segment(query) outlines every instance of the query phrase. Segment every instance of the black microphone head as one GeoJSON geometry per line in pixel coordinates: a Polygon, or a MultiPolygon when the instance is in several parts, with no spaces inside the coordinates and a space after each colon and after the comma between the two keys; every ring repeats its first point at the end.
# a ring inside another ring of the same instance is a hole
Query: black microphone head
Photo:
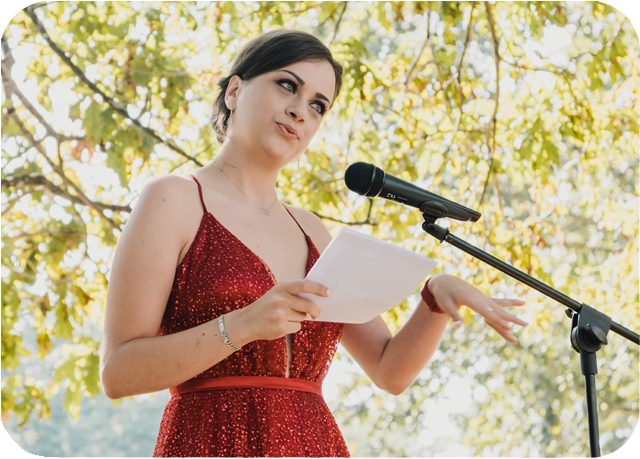
{"type": "Polygon", "coordinates": [[[384,177],[384,172],[379,168],[371,164],[360,162],[356,162],[348,167],[345,173],[345,183],[348,189],[362,195],[370,197],[375,196],[380,192],[384,177]]]}

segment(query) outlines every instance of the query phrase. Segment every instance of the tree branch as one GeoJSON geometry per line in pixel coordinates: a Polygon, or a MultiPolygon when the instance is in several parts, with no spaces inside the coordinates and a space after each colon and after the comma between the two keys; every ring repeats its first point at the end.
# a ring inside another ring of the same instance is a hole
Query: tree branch
{"type": "Polygon", "coordinates": [[[331,19],[332,18],[334,13],[339,7],[339,2],[334,2],[335,5],[329,14],[319,25],[319,27],[323,27],[327,21],[331,19]]]}
{"type": "Polygon", "coordinates": [[[460,98],[460,110],[462,116],[462,107],[464,103],[464,96],[461,89],[461,81],[460,77],[464,59],[467,50],[472,28],[473,15],[475,8],[475,2],[471,2],[471,8],[469,22],[467,26],[467,32],[460,60],[456,69],[456,85],[458,89],[460,98]]]}
{"type": "Polygon", "coordinates": [[[115,229],[121,230],[120,226],[116,224],[113,220],[105,215],[102,209],[98,207],[90,200],[86,196],[81,189],[70,180],[64,173],[63,169],[55,164],[48,156],[41,143],[37,141],[15,113],[12,113],[10,116],[37,151],[41,154],[56,173],[62,178],[66,185],[74,189],[83,205],[86,205],[92,208],[115,229]]]}
{"type": "Polygon", "coordinates": [[[495,127],[498,109],[499,108],[500,86],[500,76],[499,69],[501,58],[499,54],[499,42],[496,33],[496,25],[491,12],[491,8],[488,1],[484,1],[493,42],[496,73],[496,85],[495,106],[491,121],[493,128],[495,138],[495,127]]]}
{"type": "Polygon", "coordinates": [[[489,168],[479,203],[482,206],[492,172],[492,170],[496,145],[495,144],[497,117],[499,107],[500,87],[500,75],[499,70],[501,58],[499,52],[499,42],[497,38],[495,21],[491,12],[491,8],[489,2],[485,0],[484,4],[486,11],[493,42],[496,73],[496,82],[495,105],[493,114],[490,122],[487,126],[486,135],[487,139],[486,142],[490,152],[489,168]]]}
{"type": "Polygon", "coordinates": [[[349,2],[343,2],[343,8],[339,16],[337,21],[330,41],[327,47],[330,47],[334,40],[337,35],[340,24],[343,16],[346,10],[348,3],[349,2]]]}
{"type": "Polygon", "coordinates": [[[473,15],[475,7],[475,3],[472,3],[465,41],[460,59],[455,72],[451,79],[444,83],[443,88],[444,90],[446,88],[450,81],[454,81],[459,95],[460,103],[459,113],[454,123],[454,127],[451,138],[448,144],[447,149],[443,154],[443,162],[440,167],[440,170],[446,162],[445,158],[449,155],[454,140],[459,130],[461,119],[463,114],[464,96],[461,86],[460,81],[461,70],[463,65],[464,57],[466,53],[471,32],[471,28],[473,19],[473,15]]]}
{"type": "Polygon", "coordinates": [[[48,232],[28,233],[21,233],[15,236],[2,236],[3,241],[6,240],[14,240],[41,236],[44,237],[52,237],[60,235],[68,236],[77,235],[82,235],[86,236],[87,234],[86,232],[74,231],[46,231],[48,232]]]}
{"type": "MultiPolygon", "coordinates": [[[[39,174],[28,174],[30,175],[12,176],[3,177],[1,187],[3,191],[13,188],[22,188],[32,186],[41,186],[53,194],[64,198],[75,204],[86,205],[84,201],[77,196],[73,196],[53,183],[44,176],[39,174]]],[[[109,210],[115,212],[131,212],[130,206],[116,205],[112,205],[99,202],[91,201],[94,207],[103,210],[109,210]]]]}
{"type": "MultiPolygon", "coordinates": [[[[303,10],[295,10],[295,8],[293,12],[289,12],[294,16],[299,15],[308,11],[312,9],[316,9],[318,5],[317,2],[305,2],[303,3],[312,6],[306,6],[308,7],[303,10]]],[[[298,5],[302,4],[303,2],[298,2],[298,5]]]]}
{"type": "MultiPolygon", "coordinates": [[[[435,56],[435,50],[428,40],[427,40],[433,61],[434,66],[438,75],[438,83],[443,77],[443,73],[440,68],[440,64],[435,56]]],[[[448,98],[447,97],[443,97],[444,102],[447,107],[449,115],[451,115],[453,108],[448,98]]],[[[454,80],[452,78],[440,84],[443,90],[454,80]]],[[[423,68],[423,72],[429,63],[428,60],[423,68]]]]}
{"type": "Polygon", "coordinates": [[[15,82],[11,77],[11,68],[15,62],[9,48],[7,40],[3,36],[1,39],[1,44],[4,55],[1,66],[2,70],[2,81],[5,91],[6,97],[10,98],[12,94],[16,95],[27,109],[45,128],[48,135],[56,139],[59,144],[64,141],[79,140],[84,140],[84,137],[69,137],[61,134],[54,130],[51,126],[25,96],[20,90],[15,82]]]}
{"type": "Polygon", "coordinates": [[[529,66],[524,64],[520,64],[517,62],[512,63],[504,59],[501,60],[506,63],[516,68],[520,68],[525,70],[536,71],[542,71],[556,74],[563,75],[568,72],[566,70],[550,69],[552,68],[543,67],[529,66]]]}
{"type": "MultiPolygon", "coordinates": [[[[441,74],[439,64],[436,58],[435,57],[435,51],[433,47],[429,41],[426,42],[431,52],[431,55],[433,59],[434,66],[440,78],[441,74]]],[[[429,59],[425,64],[423,68],[423,73],[430,61],[429,59]]]]}
{"type": "Polygon", "coordinates": [[[25,190],[25,191],[22,195],[18,195],[14,197],[3,203],[2,204],[4,207],[1,212],[1,216],[3,216],[13,207],[14,203],[18,201],[31,193],[29,190],[25,190]]]}
{"type": "Polygon", "coordinates": [[[494,158],[493,153],[492,154],[489,161],[489,167],[485,181],[483,187],[483,189],[479,203],[479,207],[482,207],[489,182],[491,177],[494,158]]]}
{"type": "Polygon", "coordinates": [[[56,1],[52,1],[50,2],[40,2],[36,4],[33,5],[34,10],[35,9],[44,7],[49,5],[52,4],[59,3],[56,1]]]}
{"type": "MultiPolygon", "coordinates": [[[[575,103],[576,107],[580,106],[584,106],[585,104],[579,102],[578,99],[573,90],[570,79],[575,79],[575,75],[569,72],[565,69],[559,70],[546,67],[539,67],[520,64],[516,60],[515,64],[504,59],[502,61],[516,68],[529,71],[537,71],[546,72],[558,75],[564,80],[575,103]]],[[[578,116],[585,121],[589,121],[588,120],[584,112],[581,112],[578,116]]]]}
{"type": "MultiPolygon", "coordinates": [[[[68,137],[59,133],[54,129],[50,125],[19,89],[18,86],[11,76],[11,67],[13,64],[13,56],[11,59],[7,58],[2,61],[2,83],[5,93],[9,99],[14,93],[26,108],[40,123],[47,130],[47,134],[55,139],[59,144],[66,141],[77,140],[84,140],[84,137],[68,137]]],[[[11,56],[11,52],[5,38],[3,29],[2,34],[2,51],[5,56],[11,56]]]]}
{"type": "Polygon", "coordinates": [[[419,52],[416,55],[411,63],[409,68],[405,76],[405,89],[407,89],[412,79],[411,75],[423,53],[425,48],[428,43],[430,39],[430,20],[432,8],[432,4],[430,1],[427,16],[427,34],[425,40],[422,45],[419,52]]]}
{"type": "Polygon", "coordinates": [[[87,77],[71,60],[49,36],[45,28],[38,20],[34,11],[34,7],[30,6],[23,11],[30,17],[36,28],[47,42],[52,49],[71,69],[78,77],[82,81],[92,90],[101,96],[106,103],[116,112],[128,120],[137,127],[157,141],[163,144],[173,151],[190,160],[202,168],[203,164],[167,139],[163,139],[160,135],[153,130],[142,125],[138,120],[131,118],[126,110],[118,105],[115,101],[101,90],[92,82],[87,77]]]}
{"type": "Polygon", "coordinates": [[[374,225],[374,223],[370,221],[370,218],[372,209],[373,199],[369,198],[369,206],[366,219],[362,221],[356,222],[346,222],[341,220],[326,216],[320,214],[312,211],[313,214],[322,219],[331,221],[339,223],[350,226],[374,225]]]}

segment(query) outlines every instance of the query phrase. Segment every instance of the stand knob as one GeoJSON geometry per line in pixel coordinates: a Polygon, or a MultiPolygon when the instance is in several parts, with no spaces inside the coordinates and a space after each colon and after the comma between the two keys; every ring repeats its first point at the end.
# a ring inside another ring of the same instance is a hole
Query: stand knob
{"type": "Polygon", "coordinates": [[[608,344],[607,340],[606,335],[602,329],[595,325],[587,324],[585,328],[587,338],[591,345],[596,345],[600,347],[608,344]]]}

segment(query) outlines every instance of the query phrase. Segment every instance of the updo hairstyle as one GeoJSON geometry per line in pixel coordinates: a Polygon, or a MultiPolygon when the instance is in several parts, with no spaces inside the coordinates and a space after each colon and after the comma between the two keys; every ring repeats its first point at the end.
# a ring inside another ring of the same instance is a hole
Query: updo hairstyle
{"type": "Polygon", "coordinates": [[[238,53],[232,65],[229,75],[218,80],[217,85],[220,91],[213,105],[210,123],[220,144],[224,142],[226,135],[227,125],[231,112],[225,104],[225,95],[229,82],[234,75],[238,75],[242,80],[246,81],[263,74],[280,69],[298,62],[307,61],[326,60],[332,65],[335,75],[335,90],[333,100],[337,98],[342,85],[342,76],[343,70],[341,64],[334,60],[330,51],[319,39],[309,33],[293,30],[279,29],[262,34],[245,45],[238,53]]]}

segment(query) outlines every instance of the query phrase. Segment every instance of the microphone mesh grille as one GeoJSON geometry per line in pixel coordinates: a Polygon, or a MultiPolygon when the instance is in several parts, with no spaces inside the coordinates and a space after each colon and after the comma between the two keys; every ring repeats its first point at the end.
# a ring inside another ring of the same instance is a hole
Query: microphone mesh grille
{"type": "Polygon", "coordinates": [[[367,196],[377,196],[379,193],[382,187],[384,177],[384,173],[381,168],[375,167],[375,176],[371,188],[367,194],[367,196]]]}
{"type": "Polygon", "coordinates": [[[348,167],[345,173],[345,181],[346,185],[350,190],[362,195],[369,196],[373,196],[377,195],[381,188],[384,176],[384,172],[380,169],[371,164],[360,162],[356,162],[348,167]],[[375,171],[375,178],[374,175],[374,169],[375,171]]]}
{"type": "Polygon", "coordinates": [[[345,183],[348,189],[362,195],[370,189],[371,185],[372,172],[373,165],[362,162],[356,162],[348,167],[345,173],[345,183]]]}

